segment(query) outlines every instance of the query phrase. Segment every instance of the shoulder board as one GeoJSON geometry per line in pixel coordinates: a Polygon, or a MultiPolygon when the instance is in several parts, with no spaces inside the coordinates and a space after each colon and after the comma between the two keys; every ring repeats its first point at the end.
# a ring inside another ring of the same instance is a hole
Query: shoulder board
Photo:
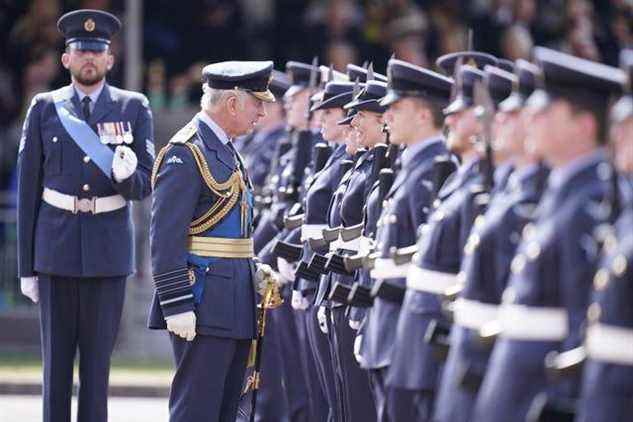
{"type": "Polygon", "coordinates": [[[169,143],[174,144],[185,144],[193,138],[196,133],[197,129],[195,122],[191,122],[182,128],[170,139],[169,143]]]}

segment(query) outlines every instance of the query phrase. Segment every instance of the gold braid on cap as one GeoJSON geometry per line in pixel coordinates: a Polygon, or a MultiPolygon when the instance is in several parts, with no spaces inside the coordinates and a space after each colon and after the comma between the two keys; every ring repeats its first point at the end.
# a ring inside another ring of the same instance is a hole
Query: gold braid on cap
{"type": "MultiPolygon", "coordinates": [[[[217,201],[212,205],[210,209],[201,216],[190,223],[189,234],[194,235],[202,233],[208,230],[219,223],[233,208],[242,194],[246,195],[247,188],[240,170],[236,169],[226,181],[221,183],[216,180],[212,175],[203,153],[198,146],[190,142],[193,135],[189,136],[185,140],[177,134],[168,145],[161,149],[154,163],[151,180],[152,188],[154,190],[158,177],[158,172],[166,154],[176,144],[180,144],[188,147],[192,154],[199,172],[206,185],[212,193],[218,197],[217,201]]],[[[242,221],[244,224],[244,215],[246,211],[243,205],[242,214],[242,221]]],[[[191,133],[189,129],[186,133],[191,133]]]]}

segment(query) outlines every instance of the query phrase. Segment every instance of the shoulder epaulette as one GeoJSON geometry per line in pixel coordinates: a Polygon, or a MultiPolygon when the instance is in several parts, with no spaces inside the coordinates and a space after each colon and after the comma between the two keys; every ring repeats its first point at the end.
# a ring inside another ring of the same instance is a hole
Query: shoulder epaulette
{"type": "Polygon", "coordinates": [[[182,128],[170,139],[169,144],[184,144],[191,140],[196,133],[197,129],[196,124],[192,121],[182,128]]]}

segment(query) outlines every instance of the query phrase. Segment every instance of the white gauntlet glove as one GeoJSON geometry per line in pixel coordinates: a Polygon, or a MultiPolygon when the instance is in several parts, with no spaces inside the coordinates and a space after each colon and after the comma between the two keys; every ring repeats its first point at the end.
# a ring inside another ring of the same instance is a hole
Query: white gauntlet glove
{"type": "Polygon", "coordinates": [[[38,279],[36,275],[32,277],[21,277],[20,280],[21,293],[27,297],[35,303],[38,303],[39,299],[39,294],[38,279]]]}
{"type": "Polygon", "coordinates": [[[305,298],[301,292],[296,290],[292,291],[291,305],[293,309],[298,310],[306,310],[309,306],[309,302],[307,298],[305,298]]]}
{"type": "Polygon", "coordinates": [[[353,350],[354,356],[357,362],[361,365],[363,364],[363,359],[360,353],[361,346],[362,342],[362,335],[357,335],[354,341],[354,345],[353,350]]]}
{"type": "Polygon", "coordinates": [[[319,325],[319,327],[323,334],[328,334],[328,326],[327,321],[326,308],[322,306],[318,308],[317,314],[317,318],[319,325]]]}
{"type": "Polygon", "coordinates": [[[361,323],[363,321],[358,321],[350,320],[349,323],[350,329],[351,327],[354,331],[358,331],[359,327],[360,329],[361,323]]]}
{"type": "Polygon", "coordinates": [[[196,335],[196,314],[192,311],[188,312],[182,313],[166,317],[167,329],[174,334],[192,342],[196,335]]]}
{"type": "Polygon", "coordinates": [[[282,279],[282,283],[294,282],[296,274],[296,270],[294,265],[289,263],[283,258],[277,258],[277,266],[279,270],[279,274],[281,275],[282,279]]]}
{"type": "Polygon", "coordinates": [[[134,173],[137,167],[138,161],[137,157],[133,150],[126,146],[120,145],[116,147],[112,164],[112,170],[115,181],[119,183],[128,178],[134,173]]]}
{"type": "Polygon", "coordinates": [[[277,275],[269,265],[265,264],[257,264],[255,276],[256,281],[257,289],[260,294],[264,293],[266,287],[266,283],[268,279],[272,279],[276,285],[280,285],[279,277],[277,275]]]}

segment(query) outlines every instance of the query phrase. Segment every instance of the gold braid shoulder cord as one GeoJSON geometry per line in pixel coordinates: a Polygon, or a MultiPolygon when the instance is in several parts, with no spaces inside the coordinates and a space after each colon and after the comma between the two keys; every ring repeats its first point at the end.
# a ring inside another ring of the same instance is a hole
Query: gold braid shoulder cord
{"type": "MultiPolygon", "coordinates": [[[[229,213],[237,202],[242,192],[246,192],[246,186],[240,171],[236,170],[229,178],[226,182],[220,183],[215,180],[212,175],[202,152],[199,147],[190,142],[176,142],[182,144],[189,148],[193,155],[200,173],[206,185],[213,193],[219,197],[218,201],[205,213],[190,224],[189,235],[194,235],[199,234],[209,229],[215,225],[229,213]]],[[[175,143],[170,142],[170,144],[161,149],[155,161],[152,172],[152,189],[154,189],[157,179],[159,169],[166,154],[172,147],[175,143]]],[[[246,203],[242,203],[242,223],[244,221],[247,210],[246,203]]]]}

